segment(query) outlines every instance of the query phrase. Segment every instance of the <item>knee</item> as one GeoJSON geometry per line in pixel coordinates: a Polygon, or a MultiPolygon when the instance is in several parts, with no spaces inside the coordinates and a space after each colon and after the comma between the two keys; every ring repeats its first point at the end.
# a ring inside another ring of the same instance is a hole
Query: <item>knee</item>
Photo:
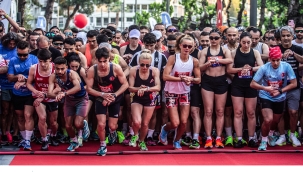
{"type": "Polygon", "coordinates": [[[67,123],[65,123],[65,128],[68,129],[72,128],[72,125],[67,123]]]}
{"type": "Polygon", "coordinates": [[[113,131],[116,130],[118,125],[114,123],[109,123],[108,125],[109,129],[113,131]]]}
{"type": "Polygon", "coordinates": [[[187,120],[183,121],[181,121],[180,124],[181,127],[186,127],[187,123],[187,120]]]}
{"type": "Polygon", "coordinates": [[[204,112],[204,116],[207,118],[211,118],[213,113],[213,111],[211,110],[207,110],[204,112]]]}
{"type": "Polygon", "coordinates": [[[98,126],[97,127],[102,130],[104,130],[106,125],[106,124],[102,122],[98,122],[98,126]]]}
{"type": "Polygon", "coordinates": [[[216,113],[217,118],[223,118],[224,116],[224,109],[218,109],[217,108],[216,113]]]}
{"type": "Polygon", "coordinates": [[[296,117],[294,118],[298,117],[298,112],[295,110],[290,110],[289,113],[290,117],[293,117],[291,118],[296,117]]]}
{"type": "Polygon", "coordinates": [[[44,123],[42,124],[46,123],[46,117],[39,117],[39,123],[44,123]]]}
{"type": "Polygon", "coordinates": [[[133,127],[140,128],[141,124],[141,120],[133,120],[133,127]]]}
{"type": "Polygon", "coordinates": [[[150,123],[142,122],[141,127],[142,128],[148,128],[149,124],[150,123]]]}
{"type": "Polygon", "coordinates": [[[177,120],[173,120],[175,121],[171,121],[171,125],[173,128],[177,128],[179,126],[180,122],[177,120]]]}
{"type": "Polygon", "coordinates": [[[243,115],[243,111],[241,110],[236,110],[234,113],[234,118],[240,119],[238,118],[242,119],[243,115]]]}
{"type": "Polygon", "coordinates": [[[267,125],[271,124],[273,120],[273,118],[271,117],[267,117],[263,119],[263,123],[267,125]]]}
{"type": "Polygon", "coordinates": [[[247,117],[250,121],[251,120],[255,119],[255,111],[250,111],[248,112],[247,113],[247,117]]]}

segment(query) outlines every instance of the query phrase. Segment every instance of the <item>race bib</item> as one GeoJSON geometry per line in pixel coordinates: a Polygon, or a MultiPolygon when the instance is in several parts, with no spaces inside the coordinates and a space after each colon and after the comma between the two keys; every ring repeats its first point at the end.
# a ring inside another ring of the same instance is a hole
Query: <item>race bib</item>
{"type": "Polygon", "coordinates": [[[242,79],[253,78],[253,71],[249,70],[242,70],[238,72],[238,77],[242,79]]]}
{"type": "Polygon", "coordinates": [[[282,81],[268,81],[268,85],[278,89],[278,88],[282,88],[282,81]]]}
{"type": "MultiPolygon", "coordinates": [[[[224,59],[223,58],[222,56],[210,56],[212,57],[208,57],[208,61],[218,59],[216,58],[220,59],[224,59]]],[[[222,64],[215,62],[211,64],[210,67],[217,67],[222,66],[222,64]]]]}
{"type": "Polygon", "coordinates": [[[176,77],[185,76],[189,76],[190,74],[190,72],[179,72],[175,71],[174,76],[176,77]]]}
{"type": "Polygon", "coordinates": [[[101,92],[110,93],[114,92],[113,89],[113,87],[111,83],[110,85],[106,86],[100,86],[99,84],[99,87],[101,91],[101,92]]]}

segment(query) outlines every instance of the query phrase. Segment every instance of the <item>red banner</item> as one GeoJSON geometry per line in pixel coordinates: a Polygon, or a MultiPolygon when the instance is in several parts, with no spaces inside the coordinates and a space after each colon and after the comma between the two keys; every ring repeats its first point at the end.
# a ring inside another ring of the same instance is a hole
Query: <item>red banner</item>
{"type": "Polygon", "coordinates": [[[217,0],[217,29],[220,25],[221,27],[223,23],[222,10],[222,1],[221,0],[217,0]]]}

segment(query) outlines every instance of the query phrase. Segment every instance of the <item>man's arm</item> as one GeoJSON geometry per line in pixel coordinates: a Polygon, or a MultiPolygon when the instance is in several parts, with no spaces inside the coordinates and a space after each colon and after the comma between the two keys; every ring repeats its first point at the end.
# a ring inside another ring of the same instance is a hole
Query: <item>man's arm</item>
{"type": "Polygon", "coordinates": [[[56,98],[57,94],[55,92],[54,94],[55,80],[55,74],[54,73],[49,77],[49,81],[48,90],[47,97],[52,98],[52,99],[56,98]]]}
{"type": "Polygon", "coordinates": [[[1,66],[0,69],[0,74],[6,74],[8,71],[8,66],[1,66]]]}
{"type": "Polygon", "coordinates": [[[87,72],[86,87],[88,94],[89,94],[96,97],[101,97],[102,94],[103,96],[102,92],[98,91],[97,92],[94,88],[93,90],[94,78],[94,67],[90,67],[87,72]]]}
{"type": "Polygon", "coordinates": [[[262,50],[263,54],[261,54],[261,58],[263,61],[267,61],[269,56],[269,48],[267,44],[263,43],[262,48],[262,50]]]}
{"type": "Polygon", "coordinates": [[[119,58],[119,64],[124,72],[125,76],[127,77],[129,74],[129,67],[125,61],[120,55],[119,58]]]}
{"type": "Polygon", "coordinates": [[[12,26],[18,31],[20,31],[20,28],[18,24],[7,14],[5,12],[3,9],[0,9],[0,15],[5,17],[12,26]]]}
{"type": "Polygon", "coordinates": [[[75,94],[81,90],[81,86],[80,84],[81,80],[78,74],[79,73],[75,73],[77,72],[71,70],[69,75],[70,75],[71,82],[73,83],[74,87],[69,90],[66,91],[66,95],[70,95],[75,94]]]}
{"type": "Polygon", "coordinates": [[[116,75],[118,78],[121,84],[121,86],[115,93],[116,96],[118,96],[124,93],[124,92],[129,86],[128,82],[127,81],[126,77],[122,70],[122,68],[118,65],[114,64],[114,71],[116,74],[116,75]]]}
{"type": "Polygon", "coordinates": [[[86,69],[87,69],[88,65],[87,67],[87,60],[85,56],[83,56],[85,55],[80,52],[79,55],[81,62],[81,66],[86,69]]]}
{"type": "Polygon", "coordinates": [[[123,56],[125,52],[126,48],[126,46],[124,46],[120,48],[120,56],[123,56]]]}
{"type": "Polygon", "coordinates": [[[40,91],[36,90],[34,86],[32,85],[34,81],[34,76],[36,68],[36,65],[34,65],[30,67],[28,78],[26,84],[27,88],[36,95],[39,96],[40,91]]]}
{"type": "Polygon", "coordinates": [[[193,58],[194,62],[194,70],[193,68],[194,76],[195,76],[192,81],[194,84],[199,84],[201,81],[201,75],[200,70],[199,63],[198,59],[193,58]]]}

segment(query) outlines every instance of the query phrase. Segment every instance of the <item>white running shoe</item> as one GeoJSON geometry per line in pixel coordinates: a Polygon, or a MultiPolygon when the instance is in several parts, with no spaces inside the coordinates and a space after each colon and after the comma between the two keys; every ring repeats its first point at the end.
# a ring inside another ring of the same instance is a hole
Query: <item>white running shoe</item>
{"type": "Polygon", "coordinates": [[[286,145],[286,138],[285,137],[281,137],[280,135],[279,139],[274,143],[277,145],[282,146],[286,145]]]}
{"type": "Polygon", "coordinates": [[[290,140],[293,146],[293,147],[297,147],[301,146],[301,144],[299,140],[294,136],[290,137],[290,140]]]}

